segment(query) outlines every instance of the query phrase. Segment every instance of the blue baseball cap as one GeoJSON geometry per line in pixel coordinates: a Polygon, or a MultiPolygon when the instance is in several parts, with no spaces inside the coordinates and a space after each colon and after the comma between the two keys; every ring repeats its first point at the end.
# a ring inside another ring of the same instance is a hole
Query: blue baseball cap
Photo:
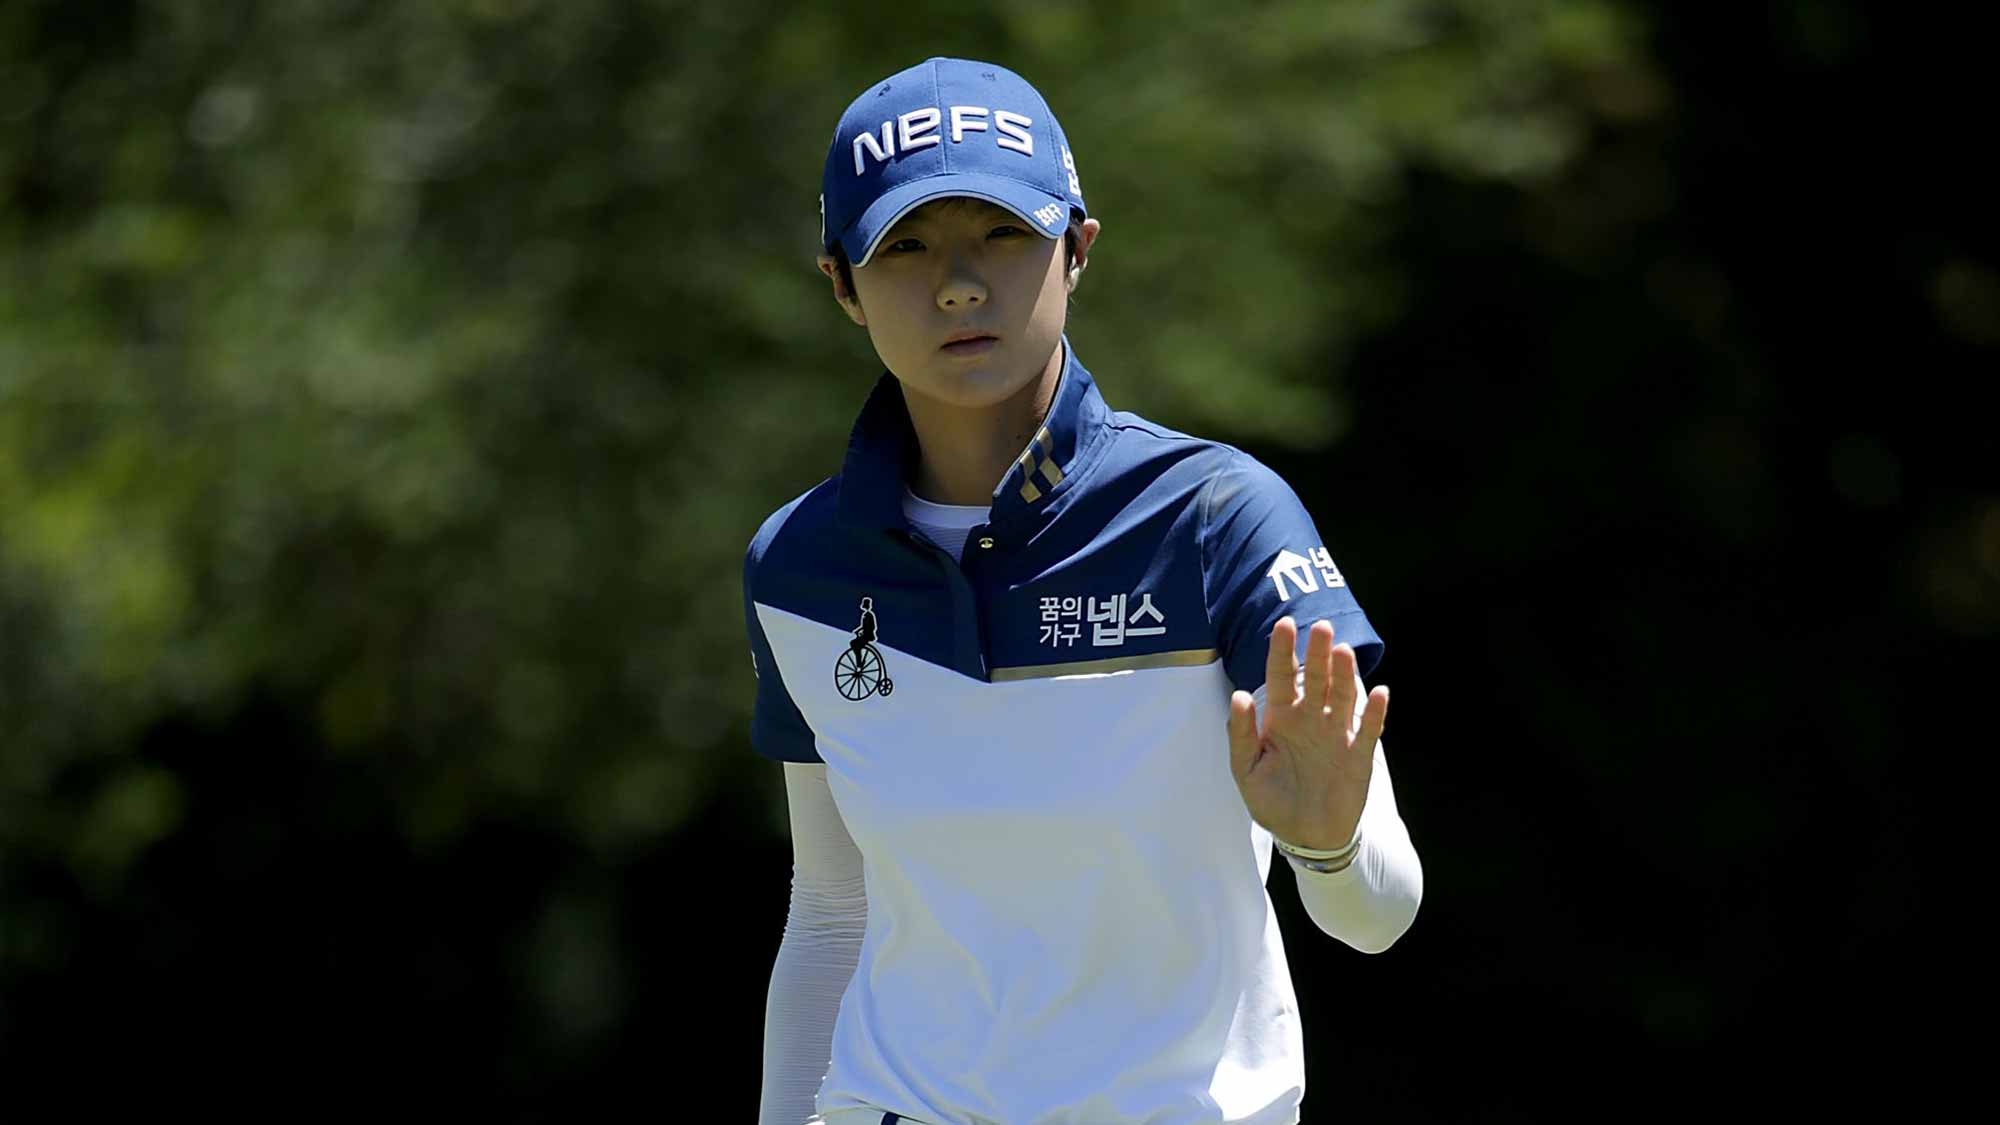
{"type": "Polygon", "coordinates": [[[931,199],[968,195],[1000,205],[1051,240],[1087,215],[1074,160],[1059,124],[1043,97],[1019,75],[995,64],[956,58],[933,57],[872,85],[846,107],[828,150],[821,191],[821,243],[829,254],[838,242],[855,268],[867,265],[884,233],[906,214],[931,199]]]}

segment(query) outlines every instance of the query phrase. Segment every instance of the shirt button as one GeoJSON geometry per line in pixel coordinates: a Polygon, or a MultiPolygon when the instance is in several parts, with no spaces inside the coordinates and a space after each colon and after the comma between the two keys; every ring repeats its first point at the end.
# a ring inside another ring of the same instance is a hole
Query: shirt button
{"type": "Polygon", "coordinates": [[[979,546],[983,549],[991,549],[994,545],[994,539],[990,537],[983,537],[978,540],[979,546]]]}

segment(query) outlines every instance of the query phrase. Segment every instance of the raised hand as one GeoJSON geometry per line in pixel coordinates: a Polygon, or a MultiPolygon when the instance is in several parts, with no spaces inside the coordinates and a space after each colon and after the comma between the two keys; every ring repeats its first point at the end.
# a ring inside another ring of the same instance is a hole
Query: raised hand
{"type": "Polygon", "coordinates": [[[1266,707],[1260,732],[1253,695],[1240,689],[1232,694],[1228,730],[1232,773],[1252,817],[1281,840],[1308,849],[1340,849],[1353,839],[1369,787],[1376,745],[1383,730],[1390,692],[1378,684],[1357,709],[1359,680],[1355,654],[1349,644],[1335,644],[1333,623],[1321,619],[1311,627],[1302,686],[1296,654],[1296,624],[1285,616],[1273,628],[1267,660],[1266,707]]]}

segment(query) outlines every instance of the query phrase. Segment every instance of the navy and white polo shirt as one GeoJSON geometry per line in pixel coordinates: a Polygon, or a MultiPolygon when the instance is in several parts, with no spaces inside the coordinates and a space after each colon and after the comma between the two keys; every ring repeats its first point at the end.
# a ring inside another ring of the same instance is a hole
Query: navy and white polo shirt
{"type": "Polygon", "coordinates": [[[1271,836],[1250,819],[1230,773],[1225,727],[1231,690],[1262,688],[1269,634],[1278,619],[1329,620],[1369,674],[1383,648],[1303,506],[1281,478],[1242,452],[1109,409],[1065,338],[1061,381],[1047,419],[995,492],[990,515],[955,559],[911,530],[902,513],[904,482],[917,451],[898,381],[885,373],[858,418],[841,472],[771,515],[750,545],[744,577],[747,629],[759,675],[752,734],[758,753],[782,761],[826,763],[829,787],[863,859],[869,913],[858,966],[842,1000],[818,1108],[825,1115],[864,1105],[925,1122],[1295,1122],[1304,1085],[1300,1027],[1283,945],[1267,891],[1271,836]]]}

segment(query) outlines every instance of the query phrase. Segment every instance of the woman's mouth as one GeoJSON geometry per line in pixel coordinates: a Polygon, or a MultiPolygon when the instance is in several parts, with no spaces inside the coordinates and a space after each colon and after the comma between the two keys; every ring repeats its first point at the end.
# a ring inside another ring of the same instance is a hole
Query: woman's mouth
{"type": "Polygon", "coordinates": [[[946,343],[940,349],[944,354],[956,356],[972,356],[982,354],[997,346],[997,338],[990,336],[978,336],[946,343]]]}

